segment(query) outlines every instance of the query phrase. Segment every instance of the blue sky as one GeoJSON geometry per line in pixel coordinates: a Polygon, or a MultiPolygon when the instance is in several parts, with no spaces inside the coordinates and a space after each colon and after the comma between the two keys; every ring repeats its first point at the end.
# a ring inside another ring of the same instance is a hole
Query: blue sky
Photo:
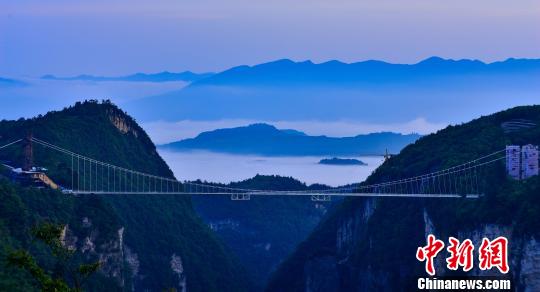
{"type": "MultiPolygon", "coordinates": [[[[294,128],[315,135],[345,136],[383,130],[388,131],[429,133],[450,123],[460,122],[514,105],[537,103],[537,87],[502,91],[496,86],[475,93],[468,90],[441,88],[433,96],[450,105],[443,109],[453,113],[430,118],[420,110],[409,110],[406,115],[388,114],[385,106],[368,108],[379,118],[369,118],[367,114],[360,114],[353,119],[317,117],[290,119],[282,117],[246,117],[241,115],[221,118],[187,117],[178,116],[176,120],[145,119],[137,115],[137,108],[129,107],[134,101],[145,98],[153,102],[153,97],[179,91],[185,84],[179,81],[163,84],[116,82],[47,81],[37,78],[45,74],[64,76],[86,74],[114,76],[142,72],[178,71],[191,70],[196,72],[219,71],[240,65],[253,65],[284,58],[300,61],[309,59],[317,63],[335,59],[347,62],[375,59],[398,63],[415,63],[431,56],[456,59],[469,58],[490,62],[511,58],[540,58],[540,0],[509,1],[505,0],[410,0],[406,1],[390,0],[133,0],[0,0],[0,77],[10,77],[26,81],[28,85],[0,89],[0,118],[16,119],[22,116],[27,117],[72,104],[77,100],[109,98],[140,120],[158,144],[193,136],[202,131],[257,122],[268,122],[283,128],[294,128]],[[452,102],[454,95],[471,95],[471,105],[467,107],[452,102]],[[452,111],[461,113],[457,117],[452,111]]],[[[160,112],[166,110],[158,106],[140,108],[142,112],[160,112]]],[[[357,107],[365,107],[365,99],[359,98],[357,107]]],[[[373,94],[367,95],[383,99],[389,96],[373,94]]],[[[412,100],[416,92],[408,95],[412,100]]]]}
{"type": "Polygon", "coordinates": [[[0,0],[0,76],[37,76],[48,73],[63,75],[71,75],[84,73],[110,75],[125,74],[139,71],[150,72],[169,70],[217,71],[241,64],[254,64],[281,58],[300,60],[310,59],[317,62],[333,59],[349,62],[370,59],[379,59],[393,62],[412,63],[433,55],[449,58],[470,58],[491,61],[515,57],[540,58],[540,2],[536,0],[513,1],[489,0],[460,0],[448,1],[426,0],[397,1],[383,0],[298,0],[294,1],[278,0],[269,1],[237,0],[155,0],[151,1],[133,0],[86,1],[66,0],[0,0]]]}

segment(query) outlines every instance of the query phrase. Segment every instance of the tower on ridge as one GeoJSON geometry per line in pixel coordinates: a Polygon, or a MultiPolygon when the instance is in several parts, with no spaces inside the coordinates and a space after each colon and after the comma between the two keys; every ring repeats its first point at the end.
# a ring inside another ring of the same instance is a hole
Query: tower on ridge
{"type": "Polygon", "coordinates": [[[23,141],[24,141],[23,145],[24,149],[23,154],[23,159],[22,170],[27,171],[31,171],[33,167],[33,151],[32,138],[33,136],[31,131],[29,131],[23,141]]]}

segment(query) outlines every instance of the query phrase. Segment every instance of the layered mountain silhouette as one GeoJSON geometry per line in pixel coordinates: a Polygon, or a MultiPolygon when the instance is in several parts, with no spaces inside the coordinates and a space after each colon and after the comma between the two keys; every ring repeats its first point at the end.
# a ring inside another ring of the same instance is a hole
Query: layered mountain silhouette
{"type": "Polygon", "coordinates": [[[317,64],[310,61],[296,62],[289,60],[280,60],[253,66],[239,66],[191,83],[186,87],[177,91],[138,100],[126,105],[127,109],[141,120],[167,120],[176,121],[181,119],[200,120],[233,119],[268,120],[358,120],[371,123],[401,123],[421,118],[434,122],[462,122],[477,116],[521,104],[530,104],[538,101],[537,93],[540,89],[540,59],[508,59],[500,62],[486,63],[476,60],[450,60],[433,57],[415,64],[395,64],[379,61],[348,63],[333,61],[317,64]],[[148,107],[159,108],[155,111],[148,111],[148,107]]]}
{"type": "Polygon", "coordinates": [[[318,85],[339,84],[358,85],[373,82],[397,82],[419,78],[430,78],[455,75],[474,74],[540,73],[540,60],[534,59],[510,59],[501,62],[487,63],[476,60],[448,60],[437,57],[432,57],[415,64],[394,64],[375,60],[352,63],[345,63],[335,60],[323,63],[316,64],[310,61],[296,62],[286,59],[279,60],[254,66],[239,66],[200,80],[191,85],[193,87],[207,85],[221,85],[225,86],[236,85],[264,85],[283,84],[300,85],[311,84],[318,85]]]}
{"type": "Polygon", "coordinates": [[[0,77],[0,86],[19,86],[26,85],[26,83],[22,81],[14,79],[0,77]]]}
{"type": "Polygon", "coordinates": [[[138,73],[130,75],[112,77],[100,76],[86,75],[86,74],[70,77],[59,77],[52,75],[45,75],[41,77],[42,79],[53,80],[72,80],[95,81],[119,81],[142,82],[158,82],[181,81],[193,82],[210,76],[214,73],[203,73],[199,74],[188,71],[177,73],[164,71],[159,73],[150,74],[142,73],[138,73]]]}
{"type": "Polygon", "coordinates": [[[350,137],[337,138],[324,136],[310,136],[296,130],[280,130],[271,125],[265,124],[253,124],[248,126],[210,131],[201,133],[197,137],[167,144],[160,147],[167,149],[179,151],[192,150],[203,150],[239,154],[246,154],[296,156],[323,155],[343,155],[347,156],[358,155],[382,155],[387,150],[393,153],[398,153],[402,148],[418,139],[420,136],[416,134],[405,135],[387,132],[367,134],[350,137]]]}

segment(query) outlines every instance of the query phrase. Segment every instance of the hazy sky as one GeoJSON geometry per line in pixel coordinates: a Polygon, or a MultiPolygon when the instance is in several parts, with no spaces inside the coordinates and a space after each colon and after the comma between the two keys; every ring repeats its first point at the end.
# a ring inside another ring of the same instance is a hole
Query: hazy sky
{"type": "Polygon", "coordinates": [[[111,75],[141,71],[150,72],[168,70],[218,71],[240,64],[254,64],[280,58],[321,61],[338,59],[349,62],[370,59],[380,59],[394,62],[411,63],[433,55],[449,58],[473,58],[490,61],[516,57],[540,58],[540,0],[511,1],[505,0],[412,0],[408,1],[372,0],[273,0],[260,1],[248,0],[96,0],[88,1],[66,0],[0,0],[0,76],[34,76],[47,73],[70,75],[83,73],[111,75]]]}

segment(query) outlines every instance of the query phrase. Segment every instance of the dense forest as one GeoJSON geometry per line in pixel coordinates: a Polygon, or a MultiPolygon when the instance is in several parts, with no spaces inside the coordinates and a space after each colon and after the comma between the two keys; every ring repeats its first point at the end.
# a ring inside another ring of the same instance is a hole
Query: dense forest
{"type": "MultiPolygon", "coordinates": [[[[263,290],[269,276],[284,259],[295,250],[296,246],[305,239],[338,200],[331,202],[312,202],[309,197],[253,197],[248,201],[232,201],[227,197],[208,195],[206,196],[193,196],[194,208],[216,233],[238,257],[257,290],[263,290]]],[[[230,187],[250,189],[277,190],[302,190],[328,188],[327,186],[317,184],[308,186],[295,179],[287,177],[258,175],[250,179],[229,184],[230,187]]]]}
{"type": "MultiPolygon", "coordinates": [[[[373,290],[394,291],[406,291],[415,287],[417,277],[425,274],[423,264],[414,258],[417,247],[425,245],[425,237],[428,231],[443,239],[453,236],[459,238],[477,238],[481,236],[505,235],[510,238],[511,274],[517,286],[522,289],[536,290],[540,288],[535,281],[540,275],[533,262],[540,250],[535,241],[540,233],[540,179],[535,177],[522,181],[516,181],[506,177],[503,160],[479,178],[484,191],[483,196],[477,200],[463,199],[424,199],[390,198],[371,199],[355,198],[346,199],[342,204],[333,209],[331,213],[280,267],[273,275],[267,291],[297,291],[314,290],[369,291],[373,290]]],[[[504,148],[508,145],[540,144],[540,106],[522,106],[480,118],[464,124],[452,126],[422,138],[402,150],[400,154],[389,159],[367,179],[367,184],[423,174],[462,163],[504,148]],[[524,120],[538,126],[509,130],[504,124],[524,120]]],[[[475,269],[468,274],[479,275],[480,271],[475,269]]]]}
{"type": "MultiPolygon", "coordinates": [[[[536,219],[540,214],[540,179],[536,177],[523,181],[507,179],[502,162],[480,176],[485,194],[478,200],[442,199],[351,198],[329,203],[312,202],[307,198],[255,198],[250,201],[232,202],[227,198],[204,196],[190,198],[174,196],[72,196],[58,191],[23,187],[10,181],[7,168],[0,169],[0,273],[0,290],[37,290],[36,282],[27,272],[7,264],[7,256],[16,249],[27,249],[52,276],[59,270],[50,252],[30,234],[33,227],[44,222],[67,224],[63,242],[77,250],[75,259],[81,263],[99,260],[104,264],[85,286],[89,290],[161,290],[170,288],[200,291],[245,291],[262,289],[270,275],[267,291],[337,290],[382,291],[406,290],[415,284],[411,281],[423,273],[423,265],[414,259],[415,248],[424,244],[428,229],[439,237],[461,237],[498,232],[511,238],[512,276],[519,287],[536,288],[528,279],[538,278],[540,274],[527,260],[531,254],[540,256],[540,249],[531,243],[540,233],[540,224],[536,219]]],[[[0,145],[19,138],[30,131],[36,137],[115,165],[173,178],[172,172],[158,154],[152,141],[130,116],[109,102],[86,101],[62,110],[34,118],[0,122],[0,145]]],[[[510,144],[540,144],[540,127],[507,130],[504,123],[521,120],[540,125],[540,105],[515,108],[444,129],[434,134],[423,137],[388,160],[367,179],[366,184],[413,176],[452,166],[501,149],[510,144]]],[[[324,188],[321,184],[308,186],[292,178],[259,175],[251,179],[228,185],[232,187],[283,190],[300,190],[324,188]]],[[[62,185],[69,185],[70,163],[63,158],[36,145],[33,152],[36,165],[47,166],[49,175],[62,185]]],[[[9,147],[0,152],[0,162],[16,166],[22,161],[22,147],[9,147]]]]}
{"type": "MultiPolygon", "coordinates": [[[[206,224],[194,212],[190,198],[171,196],[118,196],[114,197],[82,196],[75,197],[57,191],[26,188],[15,185],[4,175],[0,182],[0,249],[0,291],[10,291],[16,287],[30,291],[36,287],[30,275],[6,265],[6,254],[17,248],[28,249],[51,273],[55,271],[51,255],[30,236],[30,230],[41,221],[68,225],[65,241],[76,249],[81,260],[99,260],[105,262],[99,272],[90,279],[88,286],[91,290],[115,290],[159,290],[173,288],[194,291],[247,291],[250,285],[241,266],[232,254],[213,234],[206,224]]],[[[173,178],[172,172],[158,154],[155,147],[143,129],[128,115],[109,102],[87,101],[62,110],[34,118],[0,122],[0,142],[10,141],[20,138],[31,130],[35,137],[117,165],[173,178]]],[[[34,159],[36,165],[47,165],[49,174],[60,184],[68,184],[69,164],[60,157],[34,145],[34,159]]],[[[15,165],[21,161],[22,155],[20,147],[11,147],[0,153],[0,160],[15,165]]]]}
{"type": "MultiPolygon", "coordinates": [[[[96,248],[94,252],[85,252],[83,259],[92,260],[102,257],[117,257],[104,267],[108,274],[102,271],[92,278],[89,285],[117,285],[119,290],[133,287],[137,290],[171,287],[181,288],[186,286],[192,290],[228,289],[233,290],[262,290],[270,274],[312,230],[325,215],[330,206],[336,202],[313,202],[308,198],[255,198],[246,202],[231,202],[228,197],[195,196],[192,200],[168,195],[148,197],[140,196],[126,196],[104,197],[86,196],[80,197],[102,206],[86,216],[86,202],[58,192],[48,191],[49,196],[57,198],[54,202],[65,204],[70,201],[69,208],[46,202],[34,203],[34,197],[22,197],[19,191],[12,191],[13,195],[26,202],[21,208],[30,214],[39,214],[41,205],[48,210],[63,210],[63,217],[52,211],[46,216],[34,215],[31,220],[21,225],[14,224],[11,214],[0,217],[10,229],[23,230],[26,240],[10,235],[3,251],[17,247],[30,248],[33,242],[29,236],[31,228],[40,222],[47,221],[68,225],[73,238],[79,238],[78,245],[80,250],[89,248],[82,242],[88,238],[95,246],[99,240],[103,248],[96,248]],[[181,257],[184,271],[180,273],[171,271],[172,255],[181,257]],[[122,233],[123,246],[118,246],[120,229],[122,233]],[[79,227],[90,224],[93,228],[79,227]],[[111,277],[114,281],[103,282],[111,277]],[[108,216],[97,216],[103,212],[108,216]]],[[[35,118],[0,122],[0,141],[10,141],[23,137],[30,129],[35,137],[120,166],[172,178],[172,173],[156,151],[155,147],[146,134],[129,116],[108,102],[89,101],[35,118]]],[[[60,185],[70,186],[71,165],[67,158],[46,150],[34,144],[35,165],[48,166],[48,174],[60,185]]],[[[299,190],[327,188],[321,185],[308,186],[292,178],[259,175],[254,178],[227,185],[232,187],[279,190],[299,190]]],[[[19,167],[22,160],[21,147],[10,147],[0,152],[0,160],[19,167]]],[[[5,187],[32,193],[37,191],[19,187],[4,178],[5,187]]],[[[43,256],[37,258],[42,262],[50,258],[43,256]]]]}

